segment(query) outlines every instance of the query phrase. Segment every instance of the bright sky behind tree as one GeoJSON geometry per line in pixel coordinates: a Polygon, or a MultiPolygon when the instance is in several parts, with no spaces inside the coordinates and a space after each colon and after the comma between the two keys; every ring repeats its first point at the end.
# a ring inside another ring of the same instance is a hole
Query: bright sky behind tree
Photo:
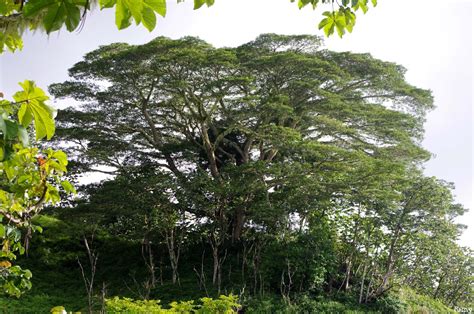
{"type": "MultiPolygon", "coordinates": [[[[378,6],[364,15],[359,13],[353,33],[345,35],[342,40],[335,36],[325,40],[326,48],[339,51],[368,52],[382,60],[395,62],[407,68],[407,81],[415,86],[432,90],[435,98],[436,109],[428,114],[425,126],[426,132],[423,146],[436,156],[425,165],[425,173],[455,183],[457,200],[469,209],[474,210],[473,193],[473,106],[472,29],[473,4],[471,0],[379,0],[378,6]]],[[[295,34],[322,34],[317,28],[324,6],[313,12],[309,7],[300,11],[295,4],[287,0],[217,0],[213,7],[192,11],[192,0],[177,5],[174,0],[169,0],[167,17],[159,20],[156,28],[151,34],[142,26],[119,31],[114,27],[114,10],[93,11],[88,15],[83,29],[79,32],[69,33],[65,30],[54,33],[48,38],[43,34],[25,34],[24,39],[25,49],[14,54],[6,53],[0,57],[0,90],[8,97],[19,88],[16,83],[30,78],[43,88],[54,82],[61,82],[67,79],[67,69],[80,60],[84,54],[97,48],[115,42],[126,42],[132,44],[143,44],[160,35],[176,38],[190,35],[199,37],[218,47],[225,46],[236,46],[252,40],[262,33],[295,34]]],[[[462,244],[474,245],[474,211],[464,216],[462,222],[471,226],[462,239],[462,244]]]]}

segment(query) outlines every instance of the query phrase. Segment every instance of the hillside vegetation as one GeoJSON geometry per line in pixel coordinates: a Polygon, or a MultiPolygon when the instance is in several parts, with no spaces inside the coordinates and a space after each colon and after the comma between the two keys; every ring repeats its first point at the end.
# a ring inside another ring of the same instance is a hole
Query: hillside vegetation
{"type": "Polygon", "coordinates": [[[141,46],[118,43],[100,47],[69,69],[70,80],[50,86],[50,94],[66,102],[74,99],[75,106],[58,112],[55,138],[48,144],[69,154],[68,178],[79,183],[81,176],[98,172],[110,174],[110,180],[83,186],[76,184],[78,195],[64,195],[60,204],[48,207],[23,230],[27,253],[14,262],[33,272],[32,289],[18,300],[0,298],[4,312],[45,312],[58,305],[72,311],[112,311],[129,306],[136,311],[173,311],[205,313],[233,311],[260,313],[450,313],[457,307],[472,308],[472,251],[456,244],[464,226],[455,222],[467,210],[454,202],[452,184],[423,174],[423,165],[431,156],[421,145],[425,114],[434,107],[431,93],[406,83],[404,67],[363,54],[324,50],[319,37],[303,35],[291,36],[265,34],[237,48],[216,48],[198,38],[188,37],[177,40],[161,37],[141,46]],[[115,296],[154,301],[133,301],[115,296]]]}

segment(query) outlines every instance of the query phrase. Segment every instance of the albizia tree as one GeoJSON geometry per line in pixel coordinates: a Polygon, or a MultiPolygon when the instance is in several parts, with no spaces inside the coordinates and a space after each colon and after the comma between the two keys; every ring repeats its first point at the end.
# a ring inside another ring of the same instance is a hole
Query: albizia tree
{"type": "Polygon", "coordinates": [[[344,195],[369,195],[373,198],[382,198],[388,202],[401,200],[402,177],[420,162],[428,158],[429,154],[419,146],[425,112],[432,108],[431,92],[414,87],[404,80],[404,67],[375,59],[368,54],[339,53],[321,49],[321,40],[314,36],[286,36],[267,34],[237,48],[215,48],[201,40],[190,37],[176,40],[160,37],[145,45],[111,44],[91,52],[69,70],[71,80],[50,86],[50,92],[57,97],[74,98],[83,104],[79,107],[71,108],[60,113],[58,132],[60,141],[77,144],[69,147],[70,155],[83,170],[105,170],[101,166],[113,167],[113,173],[125,173],[132,167],[145,164],[150,165],[161,175],[166,174],[175,182],[170,202],[177,202],[205,226],[207,240],[212,248],[214,264],[214,283],[219,281],[225,247],[243,241],[249,230],[277,230],[296,223],[304,230],[316,215],[323,213],[344,195]]]}

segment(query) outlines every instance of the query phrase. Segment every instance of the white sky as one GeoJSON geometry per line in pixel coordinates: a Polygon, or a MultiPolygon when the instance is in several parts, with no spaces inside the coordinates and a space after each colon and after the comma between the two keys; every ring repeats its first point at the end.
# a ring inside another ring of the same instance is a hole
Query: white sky
{"type": "MultiPolygon", "coordinates": [[[[426,173],[455,183],[457,200],[468,208],[473,209],[473,165],[472,56],[472,24],[473,6],[471,0],[379,0],[379,5],[364,15],[359,14],[354,32],[341,39],[335,37],[326,40],[327,48],[340,51],[369,52],[374,56],[383,60],[396,62],[406,67],[408,81],[416,86],[432,90],[435,98],[436,109],[427,116],[426,135],[422,145],[437,156],[426,164],[426,173]]],[[[158,21],[157,27],[151,34],[142,26],[120,31],[115,30],[113,10],[90,13],[81,32],[69,33],[65,31],[55,33],[48,38],[42,34],[27,34],[24,38],[25,46],[22,52],[0,55],[0,90],[8,97],[18,89],[16,83],[25,79],[34,79],[39,86],[46,88],[50,83],[67,80],[67,69],[80,60],[84,54],[102,45],[120,41],[135,44],[143,44],[160,35],[176,38],[189,35],[197,36],[217,46],[236,46],[254,39],[261,33],[300,34],[321,34],[316,26],[320,19],[324,6],[313,12],[309,7],[299,11],[296,4],[286,0],[217,0],[213,7],[192,11],[192,0],[177,5],[173,0],[169,0],[167,17],[158,21]]],[[[474,211],[463,217],[462,222],[471,226],[462,238],[462,244],[474,245],[474,211]]]]}

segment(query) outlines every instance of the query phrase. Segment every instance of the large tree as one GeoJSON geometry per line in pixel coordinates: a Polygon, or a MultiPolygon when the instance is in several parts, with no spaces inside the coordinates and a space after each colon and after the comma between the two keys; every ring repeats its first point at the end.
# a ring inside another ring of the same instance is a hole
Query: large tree
{"type": "Polygon", "coordinates": [[[214,282],[218,281],[225,254],[223,249],[228,242],[239,243],[247,229],[260,226],[266,230],[278,230],[283,225],[291,226],[295,216],[303,229],[316,213],[324,213],[337,200],[349,195],[367,195],[396,200],[400,194],[397,184],[407,171],[430,156],[419,145],[425,112],[433,106],[430,92],[409,85],[404,79],[404,69],[396,64],[380,61],[367,54],[338,53],[320,49],[320,38],[313,36],[286,36],[267,34],[237,48],[215,48],[200,40],[190,37],[176,40],[160,37],[144,45],[112,44],[88,53],[83,60],[69,69],[72,80],[50,86],[51,93],[58,97],[73,98],[81,102],[81,106],[62,111],[59,116],[60,142],[68,142],[70,153],[83,171],[91,170],[106,171],[101,166],[113,167],[113,173],[125,173],[129,167],[146,163],[171,176],[177,183],[175,193],[190,214],[202,219],[214,259],[214,282]]]}

